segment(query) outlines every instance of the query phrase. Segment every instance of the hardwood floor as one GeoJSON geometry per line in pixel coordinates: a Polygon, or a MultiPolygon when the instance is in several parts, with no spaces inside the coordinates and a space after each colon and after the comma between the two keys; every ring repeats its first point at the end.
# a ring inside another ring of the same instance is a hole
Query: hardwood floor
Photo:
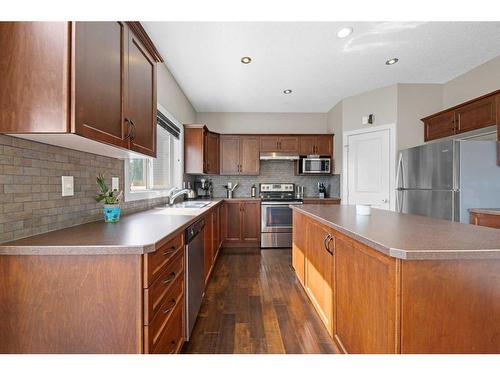
{"type": "Polygon", "coordinates": [[[184,352],[191,353],[339,353],[337,349],[304,292],[291,267],[291,250],[235,249],[222,249],[210,280],[190,342],[184,352]]]}

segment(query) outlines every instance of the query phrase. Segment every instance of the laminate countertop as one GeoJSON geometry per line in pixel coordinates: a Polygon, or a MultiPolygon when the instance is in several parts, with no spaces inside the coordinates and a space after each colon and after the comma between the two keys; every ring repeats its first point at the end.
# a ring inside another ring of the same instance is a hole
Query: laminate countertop
{"type": "Polygon", "coordinates": [[[479,214],[496,215],[500,215],[500,208],[472,208],[468,210],[470,211],[468,212],[479,214]]]}
{"type": "Polygon", "coordinates": [[[102,221],[93,222],[54,231],[6,243],[0,245],[0,255],[87,255],[110,254],[143,254],[155,251],[156,247],[166,238],[183,230],[217,205],[223,202],[223,199],[212,199],[210,204],[200,209],[162,206],[137,213],[122,216],[118,223],[106,223],[102,221]]]}
{"type": "Polygon", "coordinates": [[[307,205],[290,206],[295,210],[308,216],[380,252],[392,257],[408,260],[453,259],[500,259],[500,230],[496,229],[465,224],[415,215],[397,213],[373,208],[370,216],[357,215],[355,206],[345,205],[307,205]]]}

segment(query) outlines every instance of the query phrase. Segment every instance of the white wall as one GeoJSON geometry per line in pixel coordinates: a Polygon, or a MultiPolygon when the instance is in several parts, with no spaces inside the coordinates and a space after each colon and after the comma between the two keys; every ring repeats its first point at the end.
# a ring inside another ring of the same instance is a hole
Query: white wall
{"type": "Polygon", "coordinates": [[[398,84],[397,107],[397,146],[399,150],[416,146],[424,143],[424,131],[423,124],[420,119],[433,113],[440,111],[443,106],[443,85],[439,84],[398,84]]]}
{"type": "Polygon", "coordinates": [[[192,105],[168,69],[165,64],[158,64],[157,69],[157,101],[181,123],[194,123],[196,118],[196,113],[192,105]]]}
{"type": "Polygon", "coordinates": [[[443,95],[443,109],[454,106],[461,103],[496,90],[500,89],[500,56],[499,56],[445,83],[443,95]]]}
{"type": "Polygon", "coordinates": [[[295,133],[325,133],[327,130],[327,113],[233,113],[229,112],[225,113],[217,112],[204,112],[196,114],[196,122],[206,124],[210,130],[221,133],[282,133],[286,134],[295,133]]]}

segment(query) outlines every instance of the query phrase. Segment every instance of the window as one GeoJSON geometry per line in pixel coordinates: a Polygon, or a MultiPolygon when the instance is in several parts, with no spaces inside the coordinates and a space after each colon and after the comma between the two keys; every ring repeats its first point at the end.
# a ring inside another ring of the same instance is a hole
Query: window
{"type": "Polygon", "coordinates": [[[165,116],[163,111],[158,111],[157,140],[157,158],[136,158],[125,160],[125,201],[129,201],[166,196],[168,190],[174,187],[180,187],[182,178],[182,165],[180,157],[181,153],[180,128],[175,125],[175,122],[165,116]]]}

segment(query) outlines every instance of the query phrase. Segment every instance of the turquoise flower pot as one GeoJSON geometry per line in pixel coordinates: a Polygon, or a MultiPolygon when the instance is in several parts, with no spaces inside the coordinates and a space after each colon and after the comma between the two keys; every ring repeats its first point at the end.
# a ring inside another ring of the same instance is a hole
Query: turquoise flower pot
{"type": "Polygon", "coordinates": [[[103,211],[104,217],[104,221],[107,223],[111,223],[118,222],[120,218],[120,216],[121,210],[119,205],[104,205],[103,211]]]}

